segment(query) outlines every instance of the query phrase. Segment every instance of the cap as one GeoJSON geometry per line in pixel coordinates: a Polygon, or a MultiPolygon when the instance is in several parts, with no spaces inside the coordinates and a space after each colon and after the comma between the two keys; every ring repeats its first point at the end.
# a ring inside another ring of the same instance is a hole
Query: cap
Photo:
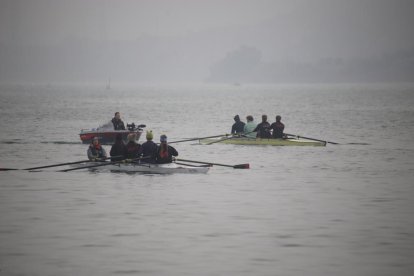
{"type": "Polygon", "coordinates": [[[163,134],[163,135],[160,136],[160,142],[167,142],[167,136],[163,134]]]}
{"type": "Polygon", "coordinates": [[[146,134],[146,139],[148,140],[152,140],[153,139],[153,135],[152,131],[147,131],[146,134]]]}

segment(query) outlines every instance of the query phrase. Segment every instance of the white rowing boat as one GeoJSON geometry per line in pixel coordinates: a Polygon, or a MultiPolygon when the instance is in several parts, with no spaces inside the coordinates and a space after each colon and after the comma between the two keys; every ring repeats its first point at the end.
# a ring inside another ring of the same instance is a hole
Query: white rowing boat
{"type": "MultiPolygon", "coordinates": [[[[173,174],[178,173],[191,174],[195,174],[206,173],[210,170],[210,166],[197,166],[182,164],[173,163],[163,164],[136,163],[122,163],[112,164],[101,166],[104,164],[101,162],[90,162],[80,165],[83,166],[91,166],[95,164],[100,166],[90,168],[91,170],[106,171],[122,172],[133,173],[158,174],[173,174]]],[[[76,166],[80,167],[78,163],[76,166]]]]}

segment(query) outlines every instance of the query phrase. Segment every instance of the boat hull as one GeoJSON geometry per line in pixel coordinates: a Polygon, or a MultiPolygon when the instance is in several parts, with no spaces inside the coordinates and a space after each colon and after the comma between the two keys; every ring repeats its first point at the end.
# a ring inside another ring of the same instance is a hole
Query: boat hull
{"type": "Polygon", "coordinates": [[[246,137],[238,138],[233,138],[220,141],[220,139],[224,139],[225,137],[218,139],[204,139],[199,142],[203,144],[220,143],[224,144],[245,145],[260,145],[283,146],[326,146],[326,142],[321,142],[302,139],[264,139],[244,138],[246,137]]]}
{"type": "MultiPolygon", "coordinates": [[[[92,168],[90,168],[91,170],[120,172],[133,173],[158,174],[177,174],[175,173],[184,174],[204,174],[208,172],[210,168],[209,166],[198,166],[182,165],[174,163],[163,164],[133,163],[121,163],[117,164],[114,164],[92,168]]],[[[97,165],[102,164],[102,162],[89,162],[79,166],[79,163],[76,167],[88,166],[96,164],[97,165]]]]}
{"type": "Polygon", "coordinates": [[[115,141],[116,135],[121,134],[124,142],[127,142],[127,136],[132,133],[136,133],[136,141],[138,141],[142,133],[142,130],[131,131],[129,130],[113,130],[109,131],[89,130],[81,130],[80,134],[79,135],[82,142],[82,143],[86,144],[90,144],[92,141],[94,137],[98,137],[101,144],[108,145],[112,145],[115,141]]]}

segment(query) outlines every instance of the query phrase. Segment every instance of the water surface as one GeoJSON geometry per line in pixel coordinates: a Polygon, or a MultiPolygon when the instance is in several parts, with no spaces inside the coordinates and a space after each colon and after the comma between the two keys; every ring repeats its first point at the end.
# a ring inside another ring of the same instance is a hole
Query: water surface
{"type": "Polygon", "coordinates": [[[23,168],[85,159],[87,146],[80,143],[78,134],[81,128],[93,128],[111,119],[115,111],[120,111],[125,122],[145,123],[157,136],[166,133],[171,141],[188,138],[229,133],[235,113],[242,118],[252,114],[257,122],[262,114],[267,114],[272,122],[277,114],[282,115],[287,132],[334,141],[341,144],[324,147],[289,147],[245,146],[214,144],[209,146],[189,142],[174,145],[182,158],[231,164],[250,163],[251,170],[238,170],[214,166],[207,175],[148,175],[85,171],[62,173],[53,168],[39,172],[9,171],[0,173],[0,274],[9,275],[413,275],[414,269],[414,187],[414,85],[408,84],[346,85],[248,85],[115,86],[110,90],[91,85],[0,85],[0,141],[1,167],[23,168]]]}

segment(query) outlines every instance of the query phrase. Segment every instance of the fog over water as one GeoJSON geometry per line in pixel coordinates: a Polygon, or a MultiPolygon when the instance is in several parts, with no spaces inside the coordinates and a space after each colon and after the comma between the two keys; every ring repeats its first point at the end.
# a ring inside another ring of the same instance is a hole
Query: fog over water
{"type": "Polygon", "coordinates": [[[347,276],[351,275],[414,276],[414,0],[51,0],[0,0],[0,168],[12,168],[0,172],[0,276],[44,275],[228,275],[347,276]],[[265,113],[271,123],[280,114],[287,132],[337,142],[323,147],[304,147],[244,146],[218,143],[207,145],[190,142],[174,144],[181,158],[234,165],[248,163],[251,169],[244,170],[215,166],[206,174],[162,175],[89,170],[57,172],[66,165],[33,172],[19,169],[86,159],[87,145],[80,143],[80,129],[91,129],[108,122],[117,110],[126,123],[146,124],[158,143],[159,135],[166,134],[170,141],[229,133],[236,113],[244,122],[247,115],[253,115],[257,124],[265,113]]]}
{"type": "Polygon", "coordinates": [[[407,0],[388,1],[384,0],[341,1],[333,0],[254,1],[250,0],[230,1],[210,1],[168,0],[146,1],[85,0],[63,1],[40,0],[26,1],[0,0],[0,81],[49,82],[106,82],[110,77],[113,82],[237,82],[356,82],[413,81],[414,71],[414,36],[413,1],[407,0]]]}

